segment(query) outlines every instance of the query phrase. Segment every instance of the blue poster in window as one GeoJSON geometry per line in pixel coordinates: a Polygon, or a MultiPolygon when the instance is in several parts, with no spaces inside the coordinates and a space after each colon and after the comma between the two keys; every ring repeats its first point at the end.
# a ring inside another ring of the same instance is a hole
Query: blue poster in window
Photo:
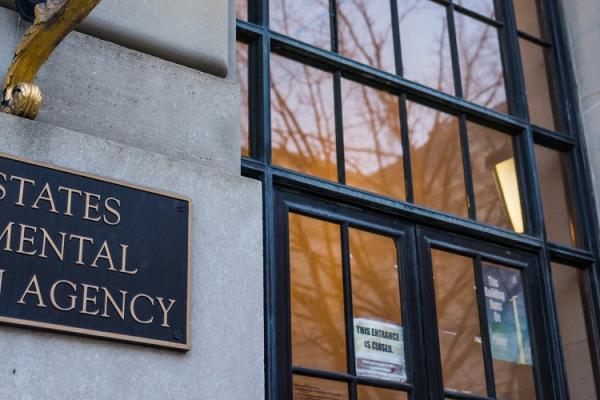
{"type": "Polygon", "coordinates": [[[487,314],[492,356],[494,359],[522,365],[532,365],[532,359],[529,330],[523,288],[522,276],[520,271],[503,267],[483,264],[483,275],[487,314]]]}

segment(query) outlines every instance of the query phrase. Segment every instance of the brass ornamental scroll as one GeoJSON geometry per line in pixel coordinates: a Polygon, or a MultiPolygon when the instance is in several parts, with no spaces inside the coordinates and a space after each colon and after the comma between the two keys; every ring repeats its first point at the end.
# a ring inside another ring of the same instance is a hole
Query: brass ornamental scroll
{"type": "Polygon", "coordinates": [[[14,115],[31,119],[35,119],[40,111],[42,100],[41,90],[35,84],[37,73],[46,62],[53,51],[74,28],[79,23],[88,16],[101,0],[47,0],[35,6],[35,19],[33,24],[26,32],[16,49],[13,61],[4,79],[2,89],[2,100],[0,104],[0,111],[14,115]]]}

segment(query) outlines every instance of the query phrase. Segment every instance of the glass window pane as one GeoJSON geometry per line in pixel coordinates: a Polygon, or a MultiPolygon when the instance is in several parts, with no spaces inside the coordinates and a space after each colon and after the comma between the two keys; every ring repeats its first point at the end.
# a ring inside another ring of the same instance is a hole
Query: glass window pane
{"type": "Polygon", "coordinates": [[[460,13],[456,11],[455,19],[463,94],[465,99],[499,112],[507,112],[506,95],[502,60],[500,51],[498,31],[492,26],[460,13]]]}
{"type": "Polygon", "coordinates": [[[450,52],[447,16],[445,7],[430,1],[424,1],[410,2],[402,1],[398,3],[402,54],[403,72],[405,78],[453,95],[455,94],[453,76],[452,61],[450,52]],[[427,25],[427,29],[422,28],[427,25]]]}
{"type": "Polygon", "coordinates": [[[293,376],[293,400],[349,400],[348,390],[348,386],[346,383],[328,380],[296,375],[293,376]]]}
{"type": "Polygon", "coordinates": [[[559,119],[553,101],[552,86],[550,78],[550,71],[546,62],[548,54],[546,49],[527,40],[519,39],[520,47],[529,109],[530,119],[532,123],[551,130],[557,130],[559,119]]]}
{"type": "Polygon", "coordinates": [[[248,0],[236,0],[236,18],[237,18],[241,20],[247,20],[248,18],[248,0]]]}
{"type": "Polygon", "coordinates": [[[396,73],[390,3],[388,0],[338,0],[339,53],[360,62],[391,73],[396,73]]]}
{"type": "Polygon", "coordinates": [[[568,180],[567,157],[565,154],[536,144],[535,148],[538,173],[540,181],[541,192],[546,228],[546,232],[549,240],[561,244],[566,245],[577,246],[577,238],[570,187],[568,180]]]}
{"type": "Polygon", "coordinates": [[[407,104],[414,195],[416,203],[421,205],[467,218],[468,216],[467,202],[458,118],[418,104],[413,102],[407,104]]]}
{"type": "Polygon", "coordinates": [[[347,80],[342,80],[342,89],[346,182],[349,185],[398,199],[405,200],[405,187],[402,144],[400,128],[399,100],[396,96],[347,80]]]}
{"type": "Polygon", "coordinates": [[[524,228],[522,207],[513,149],[513,140],[511,136],[472,122],[468,122],[468,134],[475,199],[477,210],[477,219],[482,222],[523,233],[524,228]]]}
{"type": "Polygon", "coordinates": [[[487,391],[480,326],[474,270],[474,261],[470,258],[437,250],[432,250],[432,262],[434,279],[437,321],[444,386],[446,390],[455,392],[486,396],[487,391]]]}
{"type": "Polygon", "coordinates": [[[345,332],[340,230],[338,225],[290,213],[289,218],[290,274],[291,278],[292,365],[342,372],[346,372],[345,332]]]}
{"type": "Polygon", "coordinates": [[[349,234],[351,265],[352,289],[356,362],[357,375],[400,382],[407,381],[401,306],[400,301],[398,257],[395,242],[390,238],[350,228],[349,234]]]}
{"type": "Polygon", "coordinates": [[[402,392],[385,389],[378,388],[367,386],[362,386],[358,385],[358,400],[408,400],[408,397],[406,393],[402,392]]]}
{"type": "Polygon", "coordinates": [[[542,21],[539,3],[537,0],[513,0],[517,23],[517,29],[539,38],[542,38],[541,20],[542,21]]]}
{"type": "Polygon", "coordinates": [[[491,18],[495,18],[494,0],[454,0],[455,4],[457,4],[470,10],[478,13],[484,16],[491,18]]]}
{"type": "Polygon", "coordinates": [[[489,263],[483,263],[483,277],[484,281],[488,322],[488,331],[490,338],[496,391],[498,399],[529,400],[536,398],[531,347],[526,306],[525,302],[522,276],[520,271],[489,263]]]}
{"type": "Polygon", "coordinates": [[[592,362],[592,350],[589,335],[592,331],[591,316],[589,311],[590,291],[586,279],[586,273],[582,270],[556,263],[552,263],[552,276],[561,336],[570,396],[570,400],[579,400],[596,399],[598,395],[594,377],[594,370],[592,362]]]}
{"type": "Polygon", "coordinates": [[[240,83],[241,115],[241,153],[244,157],[249,155],[249,98],[248,75],[248,64],[249,46],[242,42],[236,42],[236,48],[237,76],[240,83]]]}
{"type": "Polygon", "coordinates": [[[277,55],[271,55],[271,124],[272,130],[273,164],[330,180],[337,181],[333,88],[333,79],[332,74],[298,63],[277,55]]]}
{"type": "Polygon", "coordinates": [[[329,0],[269,0],[270,24],[270,29],[321,48],[330,49],[331,45],[330,33],[329,4],[329,0]]]}

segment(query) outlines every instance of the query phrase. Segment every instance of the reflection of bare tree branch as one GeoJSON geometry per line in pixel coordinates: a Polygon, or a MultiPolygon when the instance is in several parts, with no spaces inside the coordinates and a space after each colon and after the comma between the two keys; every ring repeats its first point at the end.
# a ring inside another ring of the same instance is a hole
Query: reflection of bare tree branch
{"type": "Polygon", "coordinates": [[[298,365],[318,367],[320,362],[327,368],[338,370],[345,370],[343,295],[341,288],[341,248],[338,226],[298,216],[290,216],[290,242],[292,277],[292,303],[294,351],[294,362],[298,365]]]}

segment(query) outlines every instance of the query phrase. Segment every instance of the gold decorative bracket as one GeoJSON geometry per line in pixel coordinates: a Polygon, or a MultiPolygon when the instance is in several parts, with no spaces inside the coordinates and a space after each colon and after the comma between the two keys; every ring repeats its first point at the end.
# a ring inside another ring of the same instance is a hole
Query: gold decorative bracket
{"type": "Polygon", "coordinates": [[[0,111],[14,115],[32,119],[36,118],[40,110],[42,102],[41,90],[35,84],[37,73],[46,62],[54,50],[71,31],[84,19],[88,16],[101,0],[46,0],[35,7],[35,19],[33,25],[29,27],[16,49],[14,58],[3,81],[3,94],[0,106],[0,111]]]}

